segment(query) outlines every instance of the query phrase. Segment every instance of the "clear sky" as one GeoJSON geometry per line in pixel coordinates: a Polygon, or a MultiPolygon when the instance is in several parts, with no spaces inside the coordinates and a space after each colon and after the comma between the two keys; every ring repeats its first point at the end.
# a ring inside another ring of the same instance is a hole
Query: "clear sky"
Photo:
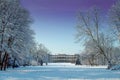
{"type": "Polygon", "coordinates": [[[20,0],[23,6],[30,12],[31,16],[32,17],[34,21],[32,25],[31,26],[35,33],[36,33],[35,38],[35,40],[39,43],[43,43],[52,53],[53,54],[59,54],[57,53],[64,54],[69,54],[80,53],[80,52],[82,49],[82,45],[77,43],[75,43],[75,37],[76,31],[75,29],[77,21],[77,15],[79,10],[83,10],[81,11],[87,10],[93,6],[96,6],[101,8],[105,12],[109,11],[108,10],[113,4],[116,0],[20,0]]]}

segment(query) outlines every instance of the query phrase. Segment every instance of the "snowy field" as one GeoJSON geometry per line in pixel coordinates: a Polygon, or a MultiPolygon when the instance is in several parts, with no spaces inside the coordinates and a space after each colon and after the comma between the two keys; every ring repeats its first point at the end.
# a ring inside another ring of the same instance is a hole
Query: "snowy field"
{"type": "Polygon", "coordinates": [[[67,64],[63,63],[58,64],[53,63],[49,64],[47,65],[49,66],[38,66],[22,67],[14,69],[8,69],[8,70],[4,72],[5,71],[0,71],[0,80],[120,80],[120,71],[114,71],[106,70],[106,66],[93,66],[95,67],[87,66],[75,66],[74,64],[66,63],[67,64]]]}

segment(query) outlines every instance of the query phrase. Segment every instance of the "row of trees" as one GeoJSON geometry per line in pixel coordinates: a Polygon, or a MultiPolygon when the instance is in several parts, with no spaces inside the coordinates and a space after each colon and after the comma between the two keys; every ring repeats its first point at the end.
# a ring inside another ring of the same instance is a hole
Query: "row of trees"
{"type": "Polygon", "coordinates": [[[32,65],[31,61],[36,59],[37,63],[38,61],[39,63],[40,59],[42,60],[46,59],[46,63],[47,62],[47,58],[46,57],[49,52],[46,47],[43,46],[45,45],[40,44],[38,48],[36,44],[35,46],[34,36],[33,38],[34,34],[34,33],[32,29],[30,27],[31,22],[32,24],[32,20],[30,16],[28,11],[23,7],[20,4],[20,0],[0,0],[0,68],[1,70],[5,70],[7,66],[13,66],[13,68],[19,65],[32,65]]]}
{"type": "Polygon", "coordinates": [[[103,15],[101,10],[100,9],[95,7],[91,9],[88,11],[84,12],[80,12],[78,18],[77,34],[77,38],[78,40],[83,42],[84,40],[85,51],[83,51],[83,54],[82,54],[84,62],[88,62],[85,64],[95,65],[106,64],[110,65],[107,67],[109,68],[114,64],[118,64],[118,62],[120,58],[120,52],[119,54],[120,49],[118,44],[120,39],[120,21],[120,0],[118,0],[112,7],[110,10],[108,15],[103,15]]]}
{"type": "Polygon", "coordinates": [[[49,58],[51,57],[49,57],[51,52],[42,44],[38,44],[40,45],[35,45],[31,50],[32,60],[31,61],[31,65],[41,65],[42,67],[43,63],[46,63],[46,66],[50,60],[49,58]]]}
{"type": "Polygon", "coordinates": [[[33,41],[33,34],[34,34],[32,30],[31,30],[29,25],[31,22],[31,20],[28,12],[20,5],[20,1],[18,0],[0,0],[0,64],[1,70],[6,69],[6,65],[7,65],[9,60],[8,59],[12,58],[14,61],[12,62],[16,62],[15,61],[15,60],[20,61],[19,64],[21,64],[25,61],[24,60],[27,56],[28,53],[29,55],[29,49],[33,46],[31,46],[33,41]],[[29,44],[30,42],[31,44],[29,44]]]}

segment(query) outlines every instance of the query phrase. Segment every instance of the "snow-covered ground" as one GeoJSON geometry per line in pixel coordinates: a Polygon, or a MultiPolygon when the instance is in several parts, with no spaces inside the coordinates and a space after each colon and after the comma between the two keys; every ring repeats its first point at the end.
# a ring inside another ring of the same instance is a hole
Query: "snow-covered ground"
{"type": "Polygon", "coordinates": [[[0,71],[0,80],[120,80],[120,71],[116,71],[106,70],[106,66],[93,66],[95,67],[87,66],[75,66],[74,64],[66,63],[59,63],[55,64],[57,63],[52,63],[47,66],[36,66],[22,67],[14,69],[9,69],[6,71],[0,71]]]}

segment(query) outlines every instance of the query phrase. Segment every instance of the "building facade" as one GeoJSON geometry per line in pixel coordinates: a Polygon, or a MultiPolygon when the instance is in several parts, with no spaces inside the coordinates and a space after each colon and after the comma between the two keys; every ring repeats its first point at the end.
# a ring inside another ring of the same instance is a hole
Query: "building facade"
{"type": "Polygon", "coordinates": [[[50,55],[50,62],[55,62],[53,63],[58,62],[66,62],[75,63],[77,59],[78,57],[79,59],[79,55],[75,54],[77,55],[71,55],[63,54],[60,54],[56,55],[50,55]]]}

